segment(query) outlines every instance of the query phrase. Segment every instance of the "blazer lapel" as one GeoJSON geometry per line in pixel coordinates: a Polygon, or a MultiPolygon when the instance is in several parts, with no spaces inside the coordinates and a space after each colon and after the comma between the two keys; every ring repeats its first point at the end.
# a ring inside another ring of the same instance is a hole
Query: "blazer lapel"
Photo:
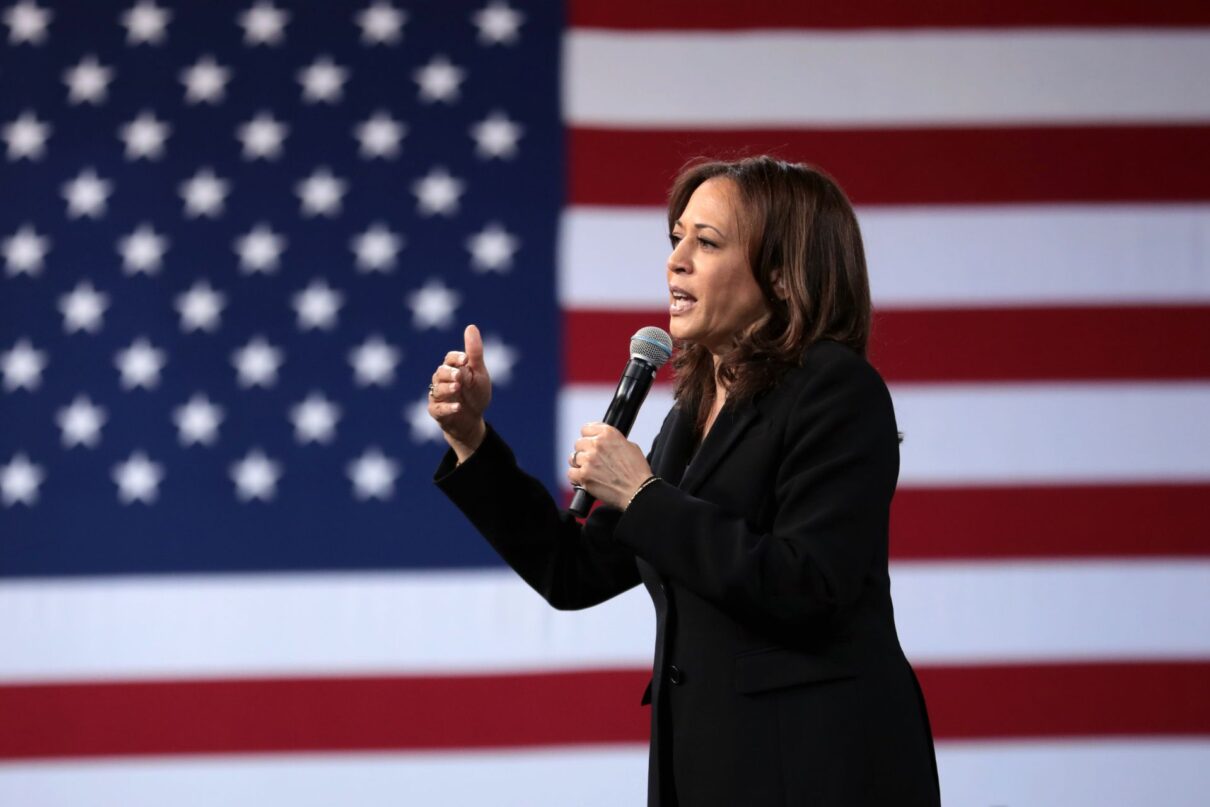
{"type": "Polygon", "coordinates": [[[670,421],[658,456],[653,458],[653,472],[672,485],[679,485],[693,446],[693,414],[683,412],[679,406],[673,409],[670,421]]]}
{"type": "Polygon", "coordinates": [[[742,407],[739,413],[725,406],[721,411],[688,470],[680,481],[680,487],[688,493],[695,492],[718,464],[722,461],[740,436],[755,423],[759,416],[759,408],[755,405],[749,404],[742,407]]]}

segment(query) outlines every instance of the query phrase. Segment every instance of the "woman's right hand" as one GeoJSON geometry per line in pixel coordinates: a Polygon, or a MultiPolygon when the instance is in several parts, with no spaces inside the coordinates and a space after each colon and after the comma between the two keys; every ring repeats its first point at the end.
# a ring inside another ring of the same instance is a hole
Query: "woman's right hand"
{"type": "Polygon", "coordinates": [[[450,351],[442,364],[432,375],[432,391],[429,398],[428,411],[441,427],[446,441],[455,452],[460,463],[466,460],[481,444],[486,434],[484,413],[491,400],[491,381],[483,357],[483,345],[480,333],[475,325],[468,325],[464,333],[464,351],[450,351]]]}

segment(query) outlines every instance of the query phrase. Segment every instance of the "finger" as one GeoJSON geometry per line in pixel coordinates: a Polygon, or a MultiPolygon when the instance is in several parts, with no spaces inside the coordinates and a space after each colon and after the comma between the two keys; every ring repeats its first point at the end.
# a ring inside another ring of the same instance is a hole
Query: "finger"
{"type": "Polygon", "coordinates": [[[466,353],[459,351],[451,351],[446,354],[443,364],[455,367],[464,366],[467,362],[467,357],[466,353]]]}
{"type": "Polygon", "coordinates": [[[573,446],[573,450],[579,451],[582,457],[595,451],[597,445],[594,438],[590,437],[582,437],[577,439],[573,446]]]}
{"type": "Polygon", "coordinates": [[[431,396],[433,400],[440,401],[447,401],[460,400],[460,394],[461,386],[455,382],[434,382],[431,396]]]}
{"type": "Polygon", "coordinates": [[[461,404],[458,402],[443,402],[431,399],[428,407],[429,415],[440,422],[457,414],[461,411],[461,404]]]}
{"type": "Polygon", "coordinates": [[[464,332],[465,353],[467,357],[469,365],[476,370],[484,369],[483,343],[478,327],[472,324],[467,326],[464,332]]]}
{"type": "Polygon", "coordinates": [[[599,435],[605,430],[611,428],[600,422],[589,422],[582,427],[581,434],[586,437],[593,437],[599,435]]]}
{"type": "Polygon", "coordinates": [[[441,381],[447,382],[454,381],[460,381],[460,368],[448,365],[442,365],[434,372],[433,379],[434,382],[441,381]]]}

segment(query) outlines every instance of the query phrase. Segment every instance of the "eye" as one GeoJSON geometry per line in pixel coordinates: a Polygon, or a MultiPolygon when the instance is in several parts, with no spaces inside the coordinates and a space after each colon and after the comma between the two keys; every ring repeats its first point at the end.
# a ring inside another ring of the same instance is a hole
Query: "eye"
{"type": "Polygon", "coordinates": [[[669,233],[669,239],[670,243],[673,249],[675,249],[682,239],[682,236],[674,233],[669,233]]]}
{"type": "Polygon", "coordinates": [[[699,236],[697,240],[704,247],[708,249],[714,249],[718,247],[717,243],[713,241],[699,236]]]}

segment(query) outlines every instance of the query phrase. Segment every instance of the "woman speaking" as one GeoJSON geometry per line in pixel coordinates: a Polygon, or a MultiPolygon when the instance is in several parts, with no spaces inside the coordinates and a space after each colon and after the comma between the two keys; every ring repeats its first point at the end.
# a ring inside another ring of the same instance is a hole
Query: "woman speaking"
{"type": "Polygon", "coordinates": [[[463,351],[450,352],[432,377],[429,408],[451,448],[436,473],[436,482],[517,573],[556,609],[581,609],[604,601],[644,582],[653,599],[658,622],[653,677],[644,702],[652,703],[648,804],[663,807],[796,805],[937,805],[939,798],[933,747],[923,696],[896,637],[888,573],[888,517],[898,474],[897,425],[886,385],[865,359],[870,323],[868,278],[858,224],[846,196],[830,178],[812,167],[761,158],[694,164],[681,172],[669,193],[668,220],[672,251],[667,261],[670,331],[677,343],[675,403],[647,455],[612,426],[589,422],[569,455],[568,479],[602,502],[582,524],[559,508],[542,485],[519,468],[510,449],[483,419],[492,394],[478,330],[468,326],[463,351]]]}

